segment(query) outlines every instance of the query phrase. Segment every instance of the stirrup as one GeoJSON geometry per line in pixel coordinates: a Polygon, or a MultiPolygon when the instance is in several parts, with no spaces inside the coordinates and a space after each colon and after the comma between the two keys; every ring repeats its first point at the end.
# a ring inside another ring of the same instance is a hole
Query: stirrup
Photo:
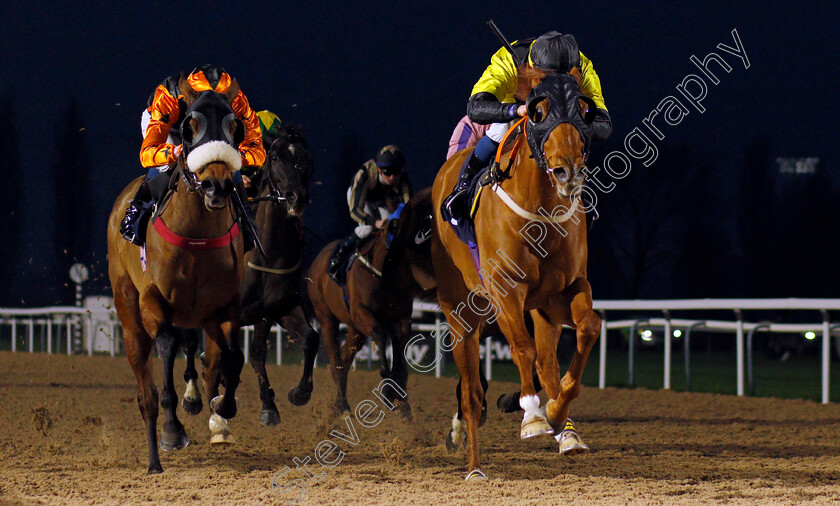
{"type": "Polygon", "coordinates": [[[454,226],[457,226],[463,218],[462,212],[463,208],[466,204],[465,200],[468,193],[468,186],[465,185],[465,188],[459,191],[457,187],[444,201],[441,206],[441,217],[454,226]]]}

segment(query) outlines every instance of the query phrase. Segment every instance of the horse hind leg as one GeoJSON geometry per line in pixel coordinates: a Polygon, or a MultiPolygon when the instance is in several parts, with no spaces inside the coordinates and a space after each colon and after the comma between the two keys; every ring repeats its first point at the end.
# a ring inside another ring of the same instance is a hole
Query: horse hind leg
{"type": "Polygon", "coordinates": [[[196,415],[200,413],[203,408],[203,404],[198,386],[198,374],[195,365],[195,356],[201,335],[200,331],[196,329],[186,329],[182,331],[182,344],[187,363],[184,375],[186,386],[182,401],[182,407],[189,415],[196,415]]]}
{"type": "Polygon", "coordinates": [[[303,372],[299,384],[288,391],[289,402],[296,406],[302,406],[308,403],[311,398],[313,387],[313,378],[314,364],[320,345],[320,336],[310,325],[303,311],[302,307],[297,305],[289,313],[281,318],[281,325],[296,338],[304,335],[304,362],[303,372]]]}
{"type": "Polygon", "coordinates": [[[275,426],[280,424],[280,417],[279,412],[274,401],[276,395],[270,385],[266,369],[267,341],[271,326],[271,322],[263,320],[258,322],[254,326],[254,334],[250,344],[250,363],[258,378],[262,408],[259,420],[260,424],[264,426],[275,426]]]}
{"type": "Polygon", "coordinates": [[[160,398],[160,404],[165,414],[165,419],[161,433],[160,446],[165,451],[173,451],[182,449],[189,444],[189,439],[182,424],[177,417],[177,395],[174,388],[173,373],[174,361],[180,347],[180,332],[171,327],[161,326],[155,339],[158,353],[163,363],[163,383],[160,398]]]}

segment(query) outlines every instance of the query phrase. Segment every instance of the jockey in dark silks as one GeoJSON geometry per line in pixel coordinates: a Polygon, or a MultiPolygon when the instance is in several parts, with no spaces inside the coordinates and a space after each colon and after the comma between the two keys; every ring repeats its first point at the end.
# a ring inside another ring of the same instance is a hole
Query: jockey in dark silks
{"type": "MultiPolygon", "coordinates": [[[[491,57],[491,62],[475,85],[468,103],[467,112],[469,119],[478,124],[492,124],[485,135],[478,141],[473,152],[462,168],[456,185],[451,195],[445,199],[441,207],[442,217],[455,225],[467,215],[466,199],[471,180],[483,168],[487,166],[511,122],[526,115],[524,103],[517,100],[515,96],[518,84],[518,70],[513,56],[504,46],[491,57]]],[[[579,51],[577,43],[572,35],[552,31],[538,37],[514,42],[512,46],[519,60],[527,66],[539,69],[547,73],[568,73],[576,66],[582,75],[581,92],[596,102],[597,114],[592,127],[592,139],[602,140],[608,137],[612,130],[611,121],[602,96],[600,80],[590,60],[579,51]]]]}
{"type": "Polygon", "coordinates": [[[339,245],[328,267],[332,277],[347,255],[354,250],[359,240],[366,238],[376,229],[382,229],[387,223],[389,215],[401,203],[407,203],[413,194],[408,176],[404,170],[405,159],[400,149],[392,144],[382,148],[374,159],[367,161],[355,174],[352,185],[348,190],[347,197],[351,218],[358,223],[354,232],[339,245]]]}
{"type": "MultiPolygon", "coordinates": [[[[124,237],[134,244],[141,245],[144,240],[145,225],[154,207],[154,203],[161,200],[169,187],[171,175],[181,150],[180,126],[186,110],[179,84],[182,74],[176,74],[164,80],[149,99],[147,108],[143,113],[141,124],[143,140],[140,152],[140,163],[149,171],[128,208],[120,229],[124,237]]],[[[252,167],[258,168],[264,163],[266,155],[262,142],[259,123],[256,113],[252,110],[244,93],[240,90],[231,104],[234,113],[245,125],[245,138],[238,146],[243,168],[252,167]]],[[[205,65],[195,68],[185,79],[196,92],[211,90],[221,94],[227,92],[234,80],[221,66],[205,65]]],[[[250,236],[250,227],[242,227],[247,251],[254,246],[254,238],[250,236]]],[[[237,192],[244,198],[243,179],[238,170],[234,176],[237,192]]],[[[245,213],[250,212],[250,208],[245,204],[245,213]]]]}

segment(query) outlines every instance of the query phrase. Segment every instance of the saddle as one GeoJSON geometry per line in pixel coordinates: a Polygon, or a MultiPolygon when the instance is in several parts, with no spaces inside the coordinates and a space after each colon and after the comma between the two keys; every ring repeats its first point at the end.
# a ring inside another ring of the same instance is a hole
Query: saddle
{"type": "Polygon", "coordinates": [[[377,236],[377,234],[371,234],[366,238],[357,243],[354,248],[350,248],[342,247],[346,242],[351,241],[355,242],[355,236],[352,235],[345,240],[335,246],[329,257],[328,266],[335,266],[332,268],[328,268],[328,276],[341,287],[346,287],[347,273],[352,267],[356,259],[367,252],[369,246],[377,236]]]}
{"type": "Polygon", "coordinates": [[[468,193],[469,211],[467,219],[463,220],[457,225],[451,225],[457,237],[463,242],[472,248],[476,245],[474,218],[479,207],[480,197],[483,188],[494,183],[499,183],[505,179],[509,178],[509,167],[502,171],[500,167],[500,160],[502,155],[514,149],[521,137],[524,131],[523,123],[519,123],[508,132],[499,147],[494,161],[491,165],[479,171],[470,182],[468,193]]]}

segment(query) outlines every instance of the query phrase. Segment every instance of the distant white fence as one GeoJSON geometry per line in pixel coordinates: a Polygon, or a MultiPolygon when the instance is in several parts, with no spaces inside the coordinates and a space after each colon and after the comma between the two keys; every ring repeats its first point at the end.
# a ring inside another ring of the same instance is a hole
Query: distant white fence
{"type": "MultiPolygon", "coordinates": [[[[752,393],[754,385],[752,374],[752,347],[754,335],[759,332],[801,333],[810,332],[822,335],[821,359],[822,403],[829,403],[829,373],[831,336],[840,332],[840,323],[831,323],[828,311],[840,309],[840,299],[697,299],[675,300],[594,301],[594,308],[603,317],[599,348],[599,388],[606,388],[608,329],[629,329],[628,356],[629,383],[633,384],[637,331],[643,328],[662,328],[664,353],[663,372],[663,388],[671,389],[672,349],[673,330],[683,330],[686,383],[690,386],[690,337],[694,330],[734,333],[736,347],[737,395],[744,396],[747,382],[752,393]],[[741,313],[747,311],[782,311],[795,310],[820,312],[820,321],[807,324],[789,324],[771,323],[764,320],[746,322],[741,313]],[[715,320],[671,318],[671,311],[695,311],[725,310],[733,313],[733,320],[715,320]],[[636,318],[610,321],[607,314],[617,311],[624,313],[660,313],[661,317],[640,316],[636,318]]],[[[11,328],[11,351],[18,351],[19,329],[26,329],[24,342],[28,351],[33,352],[38,338],[46,345],[38,346],[49,353],[104,352],[114,355],[121,353],[122,329],[115,312],[106,301],[97,303],[89,297],[84,308],[62,306],[30,309],[0,308],[0,344],[6,335],[5,328],[11,328]]],[[[435,375],[439,377],[444,373],[444,361],[440,343],[448,325],[437,304],[415,301],[414,306],[412,331],[426,333],[434,337],[435,347],[433,357],[441,357],[434,364],[435,375]]],[[[506,343],[488,338],[481,348],[487,378],[492,379],[492,360],[510,360],[510,351],[506,343]]],[[[369,365],[376,355],[370,342],[357,354],[357,360],[367,360],[369,365]]],[[[272,328],[277,344],[277,364],[282,362],[282,330],[279,325],[272,328]]],[[[243,330],[245,358],[248,362],[248,346],[253,329],[246,326],[243,330]]],[[[421,348],[412,351],[418,362],[431,350],[421,348]]]]}
{"type": "Polygon", "coordinates": [[[814,332],[822,335],[821,360],[822,400],[824,404],[829,402],[829,391],[831,335],[836,332],[840,324],[832,324],[828,311],[840,309],[840,299],[811,299],[790,298],[786,299],[702,299],[668,300],[594,301],[594,309],[601,314],[602,320],[600,344],[599,387],[606,387],[607,340],[607,329],[630,328],[629,353],[630,375],[632,380],[636,330],[641,324],[650,327],[662,327],[664,340],[663,388],[671,389],[672,341],[672,329],[685,329],[687,341],[684,345],[688,369],[691,331],[700,328],[711,331],[734,332],[736,343],[737,396],[745,395],[745,376],[748,376],[752,388],[752,343],[755,333],[761,331],[769,332],[796,333],[814,332]],[[820,312],[820,321],[809,324],[780,324],[763,321],[745,322],[741,313],[748,310],[757,311],[782,311],[795,310],[820,312]],[[671,311],[693,311],[697,310],[727,310],[733,312],[733,321],[672,319],[670,315],[671,311]],[[662,314],[662,318],[642,318],[608,321],[607,316],[609,311],[636,312],[658,312],[662,314]]]}

